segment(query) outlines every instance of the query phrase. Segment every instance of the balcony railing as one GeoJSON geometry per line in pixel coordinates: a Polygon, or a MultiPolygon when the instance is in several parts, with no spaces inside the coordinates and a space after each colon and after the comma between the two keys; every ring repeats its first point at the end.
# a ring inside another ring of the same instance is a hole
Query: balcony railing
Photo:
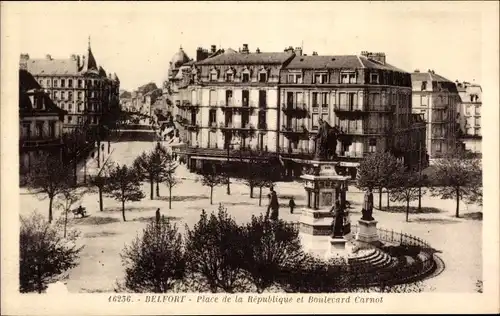
{"type": "Polygon", "coordinates": [[[54,146],[61,145],[62,143],[62,139],[60,138],[38,138],[36,139],[30,139],[20,140],[20,142],[19,146],[22,148],[28,148],[46,146],[54,146]]]}
{"type": "Polygon", "coordinates": [[[392,107],[388,105],[380,106],[373,106],[367,105],[359,106],[341,105],[337,105],[334,107],[334,111],[339,113],[344,112],[352,112],[357,113],[355,112],[364,113],[389,113],[393,111],[392,107]]]}

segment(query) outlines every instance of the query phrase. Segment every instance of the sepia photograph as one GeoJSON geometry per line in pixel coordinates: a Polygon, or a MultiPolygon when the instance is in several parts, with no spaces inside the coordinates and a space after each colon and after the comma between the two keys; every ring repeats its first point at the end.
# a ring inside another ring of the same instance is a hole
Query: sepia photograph
{"type": "Polygon", "coordinates": [[[331,308],[391,310],[400,314],[413,310],[393,294],[415,295],[423,306],[427,298],[453,295],[436,301],[440,311],[469,302],[468,311],[498,312],[498,100],[498,3],[494,2],[231,2],[171,2],[26,2],[2,3],[2,306],[7,285],[23,303],[8,302],[8,314],[29,313],[105,313],[106,308],[148,313],[154,308],[194,308],[203,313],[231,307],[226,313],[284,311],[331,312],[331,308]],[[488,211],[483,221],[483,188],[488,211]],[[85,304],[74,305],[83,294],[85,304]]]}

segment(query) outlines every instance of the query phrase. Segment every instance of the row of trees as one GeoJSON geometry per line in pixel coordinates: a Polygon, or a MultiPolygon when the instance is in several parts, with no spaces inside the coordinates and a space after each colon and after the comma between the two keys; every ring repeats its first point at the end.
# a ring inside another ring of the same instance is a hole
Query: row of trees
{"type": "Polygon", "coordinates": [[[385,189],[388,195],[387,202],[389,208],[389,201],[406,202],[406,220],[408,221],[410,202],[418,199],[418,209],[421,210],[421,197],[426,192],[424,188],[428,188],[433,196],[438,196],[444,199],[456,199],[456,217],[459,217],[460,201],[464,200],[470,203],[482,204],[482,174],[481,161],[460,149],[457,150],[449,153],[435,162],[431,168],[434,172],[429,175],[423,174],[421,170],[410,170],[399,160],[390,153],[386,152],[376,153],[365,158],[358,167],[357,182],[357,187],[367,190],[377,190],[379,197],[378,201],[379,209],[382,209],[382,193],[385,189]]]}
{"type": "MultiPolygon", "coordinates": [[[[208,215],[203,211],[198,222],[191,229],[187,226],[184,238],[179,232],[176,226],[163,217],[152,220],[144,230],[142,236],[136,237],[130,245],[126,246],[121,254],[125,270],[125,279],[118,283],[117,292],[146,292],[163,293],[172,291],[209,292],[215,293],[256,292],[261,293],[268,289],[290,292],[334,292],[359,290],[350,285],[346,263],[339,260],[323,261],[305,253],[301,245],[297,229],[281,220],[274,221],[262,216],[253,216],[249,223],[238,225],[228,214],[226,209],[220,204],[218,212],[208,215]]],[[[384,291],[389,289],[384,283],[384,291]]]]}

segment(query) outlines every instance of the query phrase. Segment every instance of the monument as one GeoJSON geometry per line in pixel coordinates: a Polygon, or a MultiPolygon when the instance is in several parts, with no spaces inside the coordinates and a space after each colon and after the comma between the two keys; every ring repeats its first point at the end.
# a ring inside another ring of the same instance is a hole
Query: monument
{"type": "Polygon", "coordinates": [[[320,120],[320,128],[315,138],[316,144],[315,156],[313,160],[301,161],[305,165],[301,177],[304,181],[304,184],[307,196],[307,207],[302,210],[302,214],[299,220],[300,224],[300,235],[304,249],[323,257],[330,247],[330,242],[334,230],[332,224],[335,217],[342,218],[338,222],[343,228],[338,231],[337,235],[342,234],[342,239],[346,235],[350,234],[350,226],[349,215],[345,205],[345,194],[347,190],[347,181],[349,177],[336,174],[335,167],[338,163],[333,161],[337,140],[337,130],[324,121],[320,120]],[[342,211],[339,213],[332,212],[332,206],[337,202],[342,211]]]}
{"type": "Polygon", "coordinates": [[[378,242],[378,235],[376,226],[377,222],[373,217],[372,212],[373,214],[373,194],[371,189],[367,189],[369,190],[365,193],[364,199],[364,203],[362,211],[362,218],[358,220],[359,226],[359,230],[356,237],[358,241],[369,243],[373,243],[378,242]]]}

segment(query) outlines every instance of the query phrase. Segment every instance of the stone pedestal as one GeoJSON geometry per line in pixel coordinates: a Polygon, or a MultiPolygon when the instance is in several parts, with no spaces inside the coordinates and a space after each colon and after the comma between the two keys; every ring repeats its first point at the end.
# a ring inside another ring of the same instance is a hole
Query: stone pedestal
{"type": "Polygon", "coordinates": [[[329,239],[330,247],[329,251],[326,252],[325,259],[328,260],[334,258],[341,258],[346,259],[348,256],[348,250],[346,246],[347,241],[348,240],[343,237],[330,237],[329,239]]]}
{"type": "Polygon", "coordinates": [[[376,220],[368,220],[370,221],[360,219],[358,222],[359,224],[359,230],[356,237],[357,240],[362,242],[371,243],[376,242],[379,240],[376,226],[377,222],[376,220]]]}

